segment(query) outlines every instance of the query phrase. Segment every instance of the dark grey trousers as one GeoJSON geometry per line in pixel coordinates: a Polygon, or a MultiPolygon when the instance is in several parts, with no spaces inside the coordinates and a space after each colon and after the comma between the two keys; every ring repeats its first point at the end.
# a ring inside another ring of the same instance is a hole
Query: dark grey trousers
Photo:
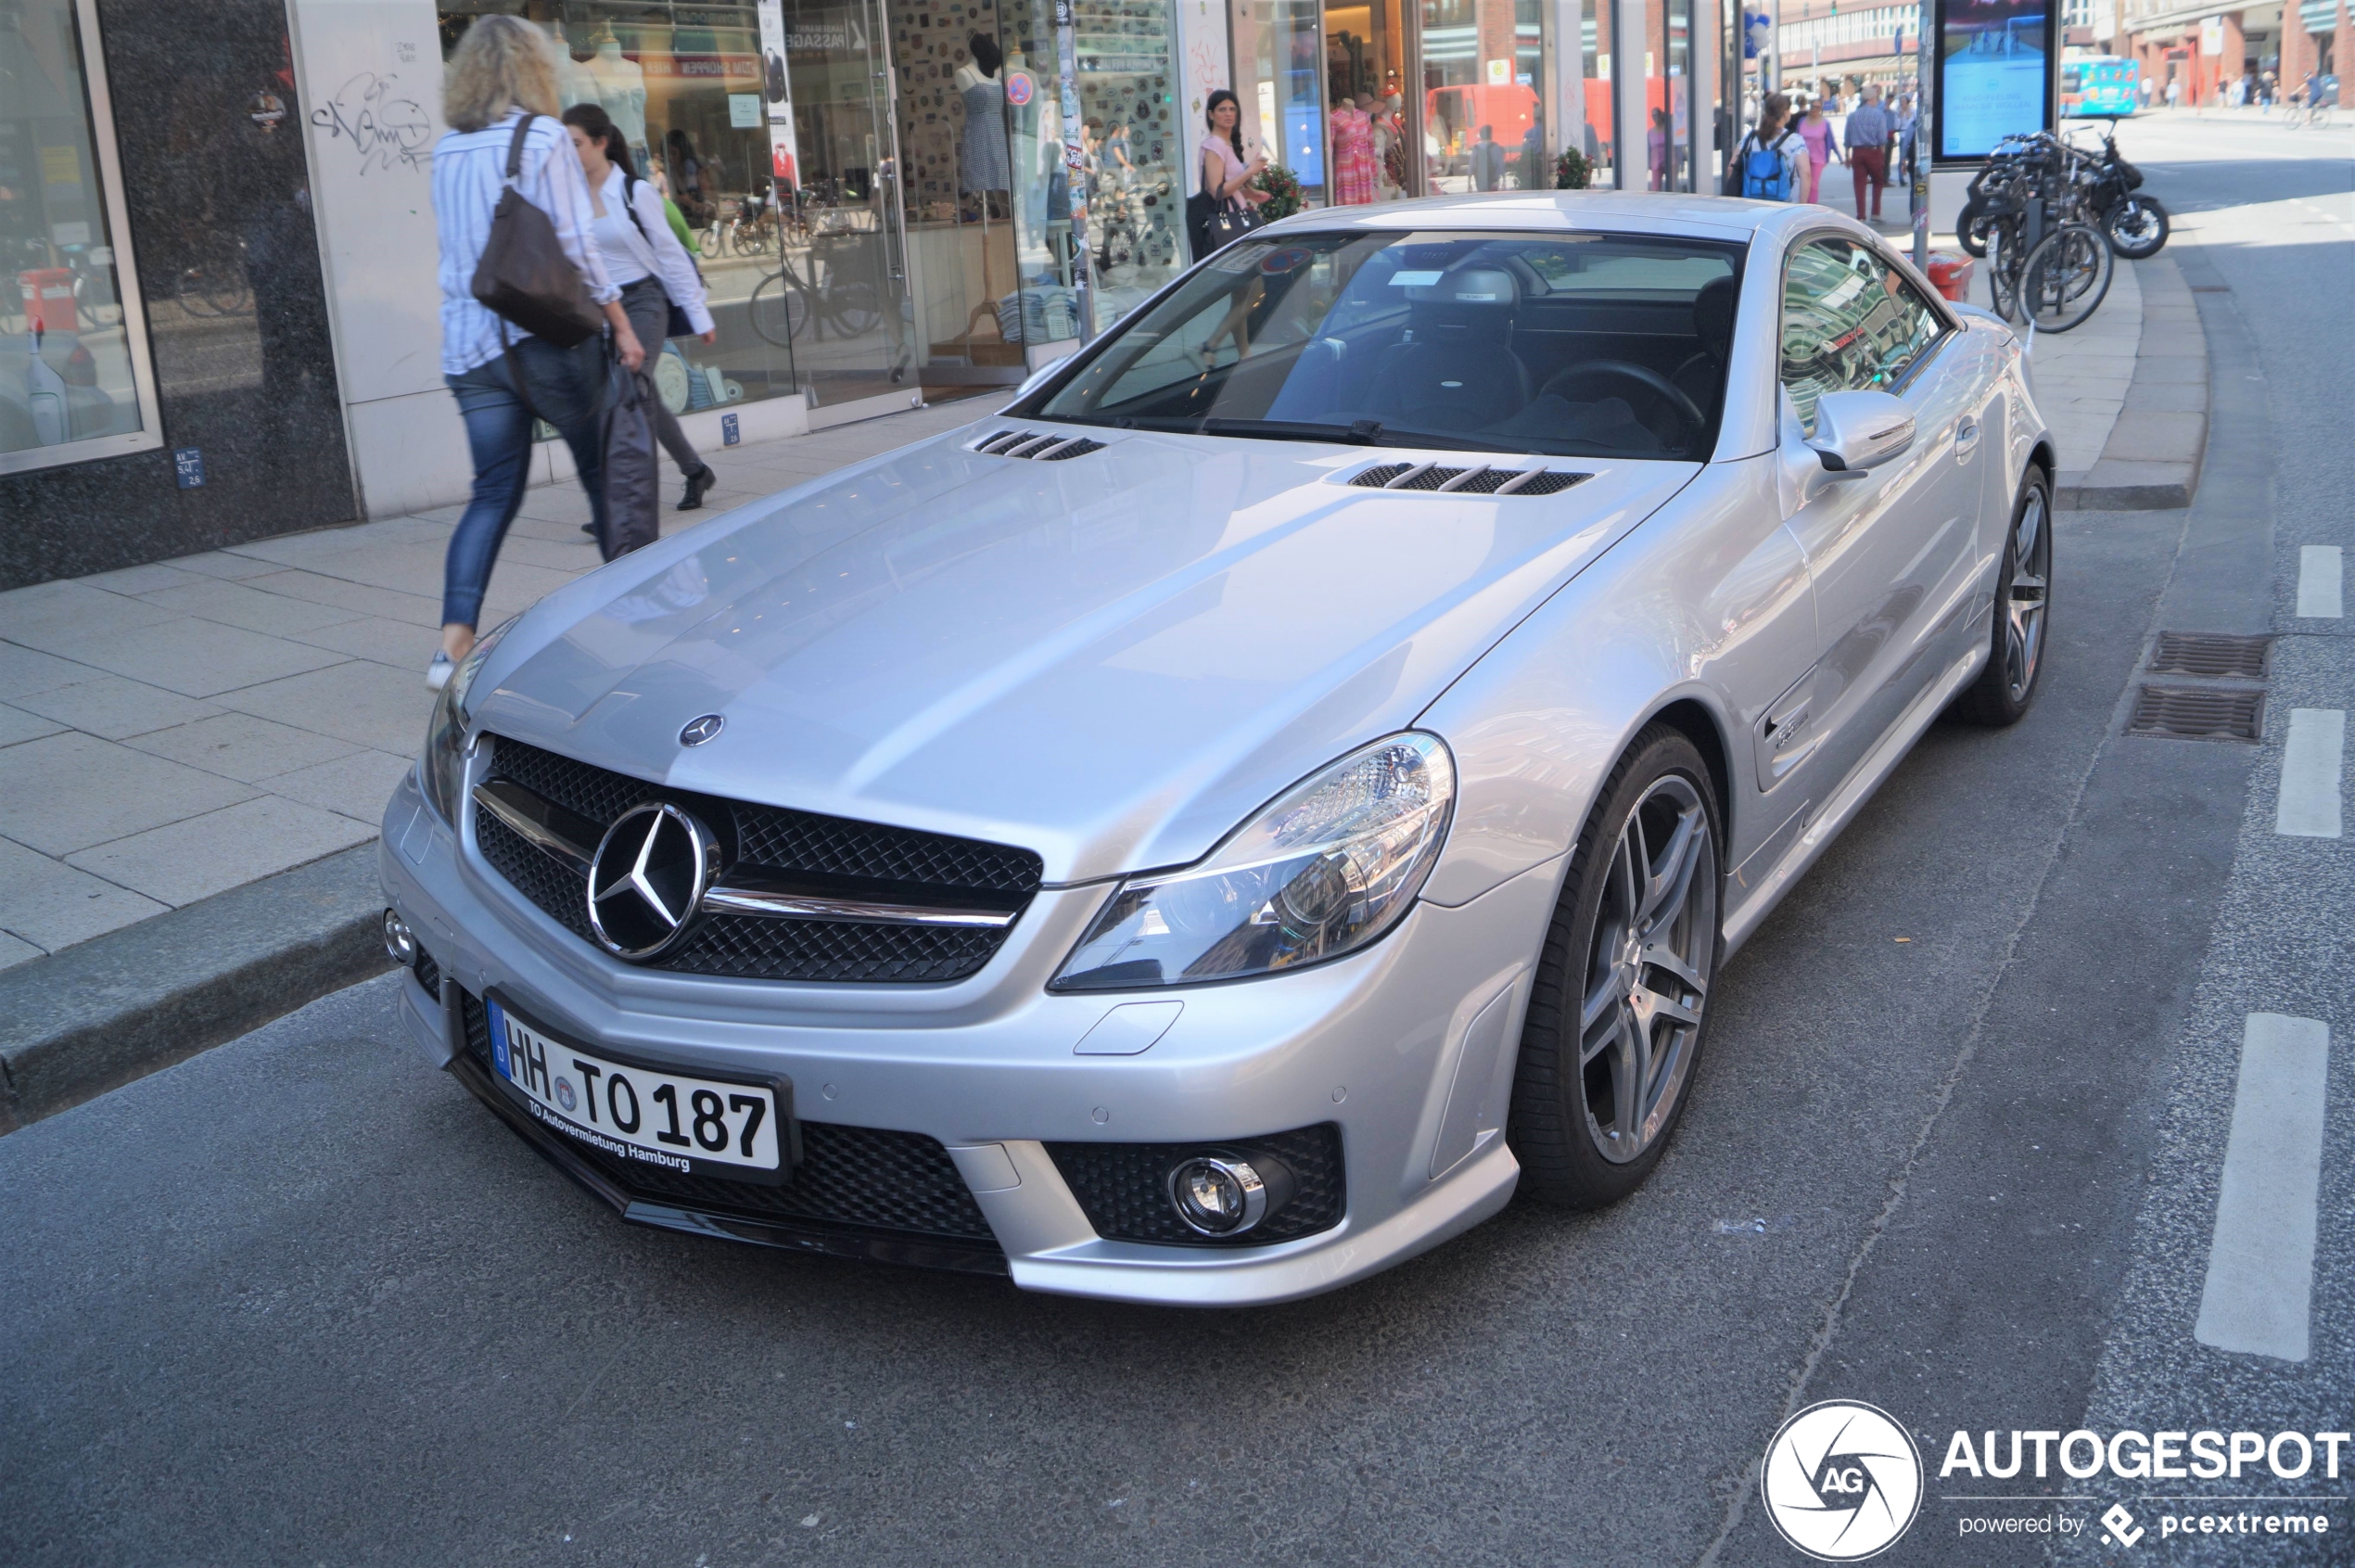
{"type": "MultiPolygon", "coordinates": [[[[624,287],[621,300],[635,336],[647,354],[644,371],[651,384],[655,357],[663,350],[669,306],[668,297],[659,280],[651,276],[624,287]]],[[[650,402],[656,436],[684,475],[693,475],[705,465],[668,406],[657,396],[650,402]]]]}

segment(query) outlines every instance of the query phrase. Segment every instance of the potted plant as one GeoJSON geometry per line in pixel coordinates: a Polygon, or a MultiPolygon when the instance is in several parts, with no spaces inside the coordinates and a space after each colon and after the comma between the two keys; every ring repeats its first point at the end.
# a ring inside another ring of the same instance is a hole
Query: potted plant
{"type": "Polygon", "coordinates": [[[1251,187],[1267,194],[1272,198],[1254,209],[1262,223],[1273,223],[1304,210],[1305,198],[1301,185],[1292,172],[1284,166],[1272,164],[1253,180],[1251,187]]]}
{"type": "Polygon", "coordinates": [[[1592,175],[1592,165],[1584,153],[1575,147],[1562,149],[1554,162],[1555,189],[1582,190],[1589,187],[1592,175]]]}

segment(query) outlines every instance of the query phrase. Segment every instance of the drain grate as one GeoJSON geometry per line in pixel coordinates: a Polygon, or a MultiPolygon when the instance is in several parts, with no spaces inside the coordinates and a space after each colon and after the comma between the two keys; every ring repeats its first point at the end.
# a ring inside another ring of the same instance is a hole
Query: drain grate
{"type": "Polygon", "coordinates": [[[2216,688],[2196,689],[2145,686],[2139,689],[2127,733],[2162,738],[2256,741],[2261,734],[2264,697],[2263,692],[2216,688]]]}
{"type": "Polygon", "coordinates": [[[2161,632],[2146,668],[2151,672],[2217,678],[2263,679],[2266,673],[2272,638],[2263,636],[2161,632]]]}

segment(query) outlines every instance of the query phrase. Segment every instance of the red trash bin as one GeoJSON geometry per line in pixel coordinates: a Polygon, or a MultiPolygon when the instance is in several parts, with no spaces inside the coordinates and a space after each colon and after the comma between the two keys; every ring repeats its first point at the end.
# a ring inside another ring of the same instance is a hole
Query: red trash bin
{"type": "Polygon", "coordinates": [[[1930,257],[1927,271],[1932,285],[1950,301],[1967,301],[1975,267],[1973,258],[1939,252],[1930,257]]]}
{"type": "Polygon", "coordinates": [[[19,275],[26,320],[25,332],[75,332],[79,327],[74,294],[74,274],[70,268],[48,268],[22,271],[19,275]]]}

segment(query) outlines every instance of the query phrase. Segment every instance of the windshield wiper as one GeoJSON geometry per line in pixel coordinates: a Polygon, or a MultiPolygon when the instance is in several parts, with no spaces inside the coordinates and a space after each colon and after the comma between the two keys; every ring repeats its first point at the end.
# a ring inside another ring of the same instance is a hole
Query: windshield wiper
{"type": "Polygon", "coordinates": [[[1359,420],[1348,425],[1294,421],[1275,421],[1209,416],[1199,421],[1198,433],[1258,437],[1267,439],[1330,441],[1366,445],[1376,443],[1383,434],[1383,427],[1375,420],[1359,420]]]}

